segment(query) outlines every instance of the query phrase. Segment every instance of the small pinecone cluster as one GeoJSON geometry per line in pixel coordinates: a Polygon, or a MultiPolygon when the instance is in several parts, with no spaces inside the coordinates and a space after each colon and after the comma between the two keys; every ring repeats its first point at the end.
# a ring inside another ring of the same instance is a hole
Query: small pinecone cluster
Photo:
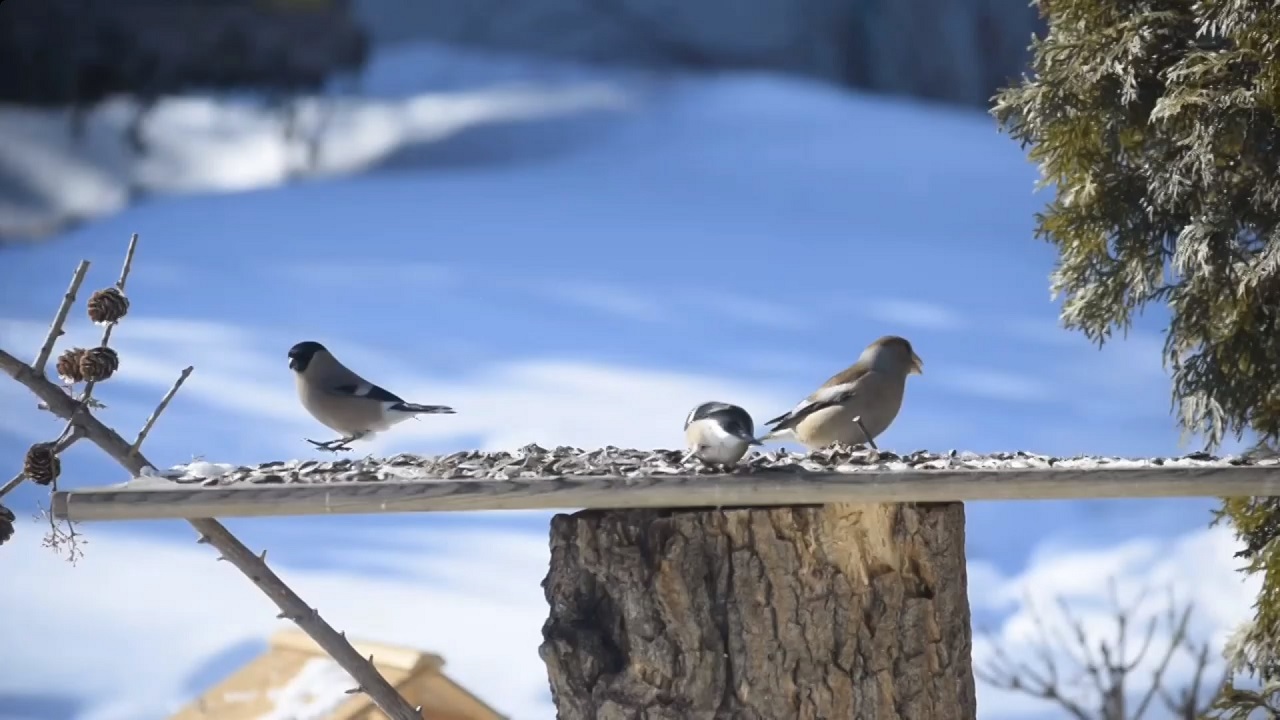
{"type": "Polygon", "coordinates": [[[117,287],[107,287],[94,293],[87,303],[88,315],[95,324],[104,325],[118,322],[127,314],[129,307],[129,300],[117,287]]]}
{"type": "Polygon", "coordinates": [[[23,472],[28,479],[40,485],[50,485],[60,474],[60,460],[54,451],[54,444],[46,442],[32,445],[26,453],[23,472]]]}
{"type": "Polygon", "coordinates": [[[84,378],[80,370],[81,361],[87,351],[83,348],[76,347],[64,351],[58,358],[56,364],[56,372],[65,383],[75,383],[82,382],[84,378]]]}
{"type": "Polygon", "coordinates": [[[5,506],[0,505],[0,545],[2,545],[12,538],[14,534],[16,518],[15,514],[5,506]]]}
{"type": "Polygon", "coordinates": [[[84,351],[79,362],[79,372],[83,380],[87,382],[99,382],[109,379],[119,367],[119,357],[115,350],[105,346],[101,346],[84,351]]]}

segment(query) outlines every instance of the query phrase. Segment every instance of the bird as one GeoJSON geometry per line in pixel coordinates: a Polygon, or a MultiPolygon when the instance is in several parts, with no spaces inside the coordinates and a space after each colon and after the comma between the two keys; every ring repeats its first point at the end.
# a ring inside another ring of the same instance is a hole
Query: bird
{"type": "Polygon", "coordinates": [[[305,439],[320,449],[334,452],[350,450],[349,443],[386,430],[397,423],[421,414],[456,414],[452,407],[441,405],[424,405],[408,402],[391,392],[366,380],[345,366],[322,344],[312,341],[303,341],[294,345],[288,352],[289,366],[294,373],[298,395],[302,405],[320,423],[342,435],[338,439],[322,442],[305,439]]]}
{"type": "Polygon", "coordinates": [[[686,417],[684,427],[688,452],[684,459],[695,456],[707,464],[729,466],[736,464],[751,446],[762,444],[754,436],[754,425],[751,416],[742,408],[732,404],[716,401],[707,401],[693,408],[686,417]]]}
{"type": "Polygon", "coordinates": [[[788,412],[766,421],[765,425],[772,428],[761,440],[770,440],[789,435],[811,450],[838,443],[851,445],[865,444],[877,450],[874,439],[885,431],[895,419],[902,405],[907,377],[912,374],[923,375],[923,363],[906,338],[887,334],[867,346],[854,364],[831,377],[817,390],[788,412]]]}

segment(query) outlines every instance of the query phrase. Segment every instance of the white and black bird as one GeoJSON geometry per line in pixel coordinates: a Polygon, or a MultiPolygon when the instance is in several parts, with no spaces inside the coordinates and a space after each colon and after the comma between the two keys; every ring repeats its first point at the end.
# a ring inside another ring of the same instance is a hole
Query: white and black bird
{"type": "Polygon", "coordinates": [[[788,412],[767,421],[764,425],[773,427],[762,439],[768,440],[789,435],[811,450],[838,443],[847,445],[866,444],[875,449],[874,439],[886,430],[897,417],[903,402],[907,377],[912,374],[923,374],[923,362],[906,339],[898,336],[883,336],[869,345],[853,365],[831,377],[817,390],[788,412]]]}
{"type": "Polygon", "coordinates": [[[751,417],[742,407],[717,401],[709,401],[698,405],[686,416],[684,427],[688,452],[685,457],[695,456],[707,464],[729,466],[736,464],[752,445],[762,444],[754,438],[754,425],[751,417]]]}
{"type": "Polygon", "coordinates": [[[421,414],[455,414],[454,408],[441,405],[423,405],[408,402],[391,392],[366,380],[339,362],[321,343],[305,340],[293,346],[288,353],[290,368],[294,371],[298,395],[302,405],[320,423],[341,434],[340,438],[326,442],[308,441],[319,448],[332,451],[349,450],[348,444],[386,430],[398,423],[421,414]]]}

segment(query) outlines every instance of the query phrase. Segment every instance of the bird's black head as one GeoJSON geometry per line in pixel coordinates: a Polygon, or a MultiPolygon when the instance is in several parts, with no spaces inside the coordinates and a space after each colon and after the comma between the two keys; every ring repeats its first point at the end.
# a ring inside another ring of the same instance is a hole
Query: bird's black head
{"type": "Polygon", "coordinates": [[[289,367],[296,372],[304,372],[316,353],[326,350],[324,346],[317,342],[311,341],[304,341],[293,346],[288,353],[289,361],[289,367]]]}

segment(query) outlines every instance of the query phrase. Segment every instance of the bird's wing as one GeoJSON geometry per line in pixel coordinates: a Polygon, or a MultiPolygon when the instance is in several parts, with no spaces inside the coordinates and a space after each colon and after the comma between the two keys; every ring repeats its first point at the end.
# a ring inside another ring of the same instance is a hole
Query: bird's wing
{"type": "Polygon", "coordinates": [[[709,401],[701,404],[692,409],[686,417],[684,424],[684,429],[687,429],[694,422],[700,419],[706,418],[714,414],[736,410],[735,406],[723,402],[709,401]]]}
{"type": "Polygon", "coordinates": [[[792,427],[807,416],[821,409],[846,402],[852,398],[858,393],[860,384],[866,374],[851,382],[830,385],[826,385],[813,393],[788,412],[764,422],[765,426],[774,426],[775,430],[792,427]]]}
{"type": "Polygon", "coordinates": [[[859,383],[871,370],[864,362],[859,361],[827,379],[819,389],[806,398],[790,411],[765,422],[765,426],[778,426],[774,430],[792,427],[806,416],[818,410],[850,399],[859,383]]]}
{"type": "Polygon", "coordinates": [[[328,394],[345,397],[362,398],[383,402],[396,403],[405,403],[402,398],[381,387],[363,380],[330,386],[325,389],[328,394]]]}
{"type": "Polygon", "coordinates": [[[754,438],[754,428],[751,416],[743,408],[727,405],[712,414],[726,431],[740,438],[754,438]]]}
{"type": "Polygon", "coordinates": [[[859,360],[844,370],[827,379],[820,388],[828,388],[834,386],[855,383],[870,372],[870,367],[866,362],[859,360]]]}

